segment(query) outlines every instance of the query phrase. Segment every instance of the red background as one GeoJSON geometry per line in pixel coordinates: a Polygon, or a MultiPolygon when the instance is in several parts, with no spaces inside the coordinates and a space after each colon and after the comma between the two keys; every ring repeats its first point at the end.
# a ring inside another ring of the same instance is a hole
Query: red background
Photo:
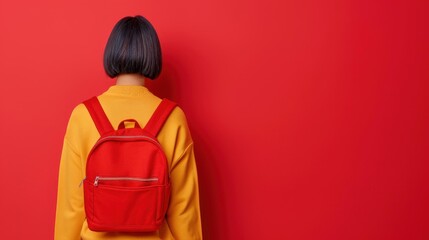
{"type": "Polygon", "coordinates": [[[125,15],[142,14],[150,20],[158,31],[165,59],[163,72],[159,80],[149,86],[156,94],[176,100],[186,112],[196,146],[197,165],[199,172],[204,239],[429,239],[429,98],[428,1],[368,1],[337,1],[295,0],[287,1],[225,0],[207,1],[85,0],[63,1],[52,0],[22,1],[0,0],[1,148],[0,155],[0,211],[2,239],[52,239],[53,232],[58,168],[62,141],[69,116],[74,106],[90,96],[100,93],[115,82],[105,75],[102,66],[102,54],[109,34],[115,23],[125,15]]]}

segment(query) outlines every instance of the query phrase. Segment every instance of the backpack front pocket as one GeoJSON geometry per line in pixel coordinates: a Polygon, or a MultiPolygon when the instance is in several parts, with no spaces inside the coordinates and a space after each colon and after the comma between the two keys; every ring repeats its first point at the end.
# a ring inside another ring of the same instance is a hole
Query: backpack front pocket
{"type": "Polygon", "coordinates": [[[96,177],[91,188],[93,192],[92,220],[94,229],[101,231],[125,231],[148,230],[155,230],[156,228],[160,205],[159,201],[164,200],[159,198],[160,194],[163,190],[164,186],[156,184],[157,178],[151,178],[110,177],[96,177]],[[152,185],[146,185],[150,183],[151,181],[152,185]]]}

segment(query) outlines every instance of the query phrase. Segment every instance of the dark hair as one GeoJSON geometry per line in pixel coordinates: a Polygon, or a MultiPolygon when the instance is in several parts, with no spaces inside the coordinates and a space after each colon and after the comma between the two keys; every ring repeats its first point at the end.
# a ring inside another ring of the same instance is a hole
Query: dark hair
{"type": "Polygon", "coordinates": [[[112,31],[107,42],[104,53],[104,67],[105,71],[109,77],[113,78],[123,73],[138,73],[153,80],[159,76],[162,68],[162,62],[161,49],[158,37],[156,31],[148,20],[142,16],[138,15],[134,17],[128,16],[123,18],[117,22],[112,31]]]}

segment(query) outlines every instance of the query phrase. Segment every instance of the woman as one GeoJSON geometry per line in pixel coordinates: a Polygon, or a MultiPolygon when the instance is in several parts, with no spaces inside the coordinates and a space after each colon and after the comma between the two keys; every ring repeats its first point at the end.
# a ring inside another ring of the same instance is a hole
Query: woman
{"type": "MultiPolygon", "coordinates": [[[[172,111],[157,137],[166,155],[170,172],[171,186],[171,196],[165,219],[158,231],[130,233],[114,232],[96,232],[89,229],[85,214],[83,188],[79,186],[85,175],[86,159],[91,149],[100,136],[85,106],[82,102],[73,109],[67,127],[64,139],[60,165],[55,226],[55,239],[60,240],[97,239],[95,240],[110,239],[126,240],[131,239],[181,239],[185,240],[202,239],[199,199],[197,170],[195,162],[192,139],[187,124],[185,114],[178,106],[172,111]]],[[[104,54],[104,67],[108,76],[116,79],[116,84],[110,87],[97,97],[111,124],[116,127],[123,119],[136,119],[141,127],[145,125],[162,99],[154,95],[143,85],[147,78],[154,80],[160,75],[162,65],[161,50],[157,34],[152,25],[143,16],[123,17],[114,27],[108,40],[104,54]]]]}

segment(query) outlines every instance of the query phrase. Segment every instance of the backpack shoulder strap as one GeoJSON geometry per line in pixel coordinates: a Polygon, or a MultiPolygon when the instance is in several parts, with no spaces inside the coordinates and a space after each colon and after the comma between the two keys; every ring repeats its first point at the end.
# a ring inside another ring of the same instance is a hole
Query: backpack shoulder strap
{"type": "Polygon", "coordinates": [[[148,132],[155,137],[157,136],[163,125],[174,108],[176,107],[177,103],[174,102],[168,99],[164,98],[156,109],[155,111],[144,128],[144,130],[148,132]]]}
{"type": "Polygon", "coordinates": [[[83,102],[90,114],[100,135],[101,136],[108,132],[113,131],[114,129],[107,117],[97,97],[95,96],[83,102]]]}

